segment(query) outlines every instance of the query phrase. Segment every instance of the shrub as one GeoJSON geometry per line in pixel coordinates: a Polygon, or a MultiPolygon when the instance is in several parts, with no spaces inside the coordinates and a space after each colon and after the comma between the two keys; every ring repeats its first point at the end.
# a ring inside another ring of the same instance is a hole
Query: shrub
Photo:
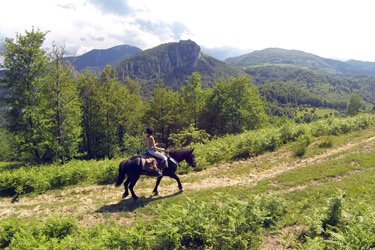
{"type": "Polygon", "coordinates": [[[159,249],[198,249],[202,248],[219,249],[242,249],[255,248],[259,247],[261,242],[260,233],[260,229],[274,226],[278,220],[285,212],[285,202],[282,198],[275,196],[254,196],[246,203],[227,199],[225,205],[220,202],[210,203],[190,200],[186,205],[182,206],[176,205],[167,209],[159,207],[159,217],[154,225],[154,230],[156,234],[156,248],[159,249]]]}
{"type": "Polygon", "coordinates": [[[77,233],[78,229],[75,219],[73,217],[69,217],[63,218],[60,216],[53,216],[49,218],[48,218],[44,225],[43,229],[42,230],[43,235],[44,235],[49,238],[55,238],[60,239],[64,238],[69,235],[71,235],[77,233]]]}
{"type": "Polygon", "coordinates": [[[304,156],[307,150],[307,148],[310,143],[310,137],[306,136],[304,136],[300,141],[295,144],[294,144],[293,148],[294,156],[296,157],[300,157],[304,156]]]}
{"type": "Polygon", "coordinates": [[[330,138],[326,138],[328,139],[324,139],[319,142],[318,145],[319,148],[328,148],[332,147],[333,143],[332,139],[330,138]]]}
{"type": "Polygon", "coordinates": [[[373,249],[375,246],[375,230],[374,226],[375,222],[375,213],[370,205],[364,204],[357,204],[350,209],[346,208],[343,196],[341,191],[340,191],[329,200],[328,205],[326,209],[319,209],[314,212],[312,216],[307,218],[310,224],[310,228],[306,236],[306,240],[303,245],[303,249],[373,249]]]}

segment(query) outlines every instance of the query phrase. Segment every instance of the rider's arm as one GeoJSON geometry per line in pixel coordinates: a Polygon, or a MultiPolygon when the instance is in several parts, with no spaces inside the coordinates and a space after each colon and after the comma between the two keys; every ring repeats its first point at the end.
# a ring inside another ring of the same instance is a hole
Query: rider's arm
{"type": "Polygon", "coordinates": [[[166,151],[164,150],[166,149],[162,148],[157,147],[157,146],[153,137],[151,137],[152,139],[153,147],[157,150],[162,151],[166,151]]]}

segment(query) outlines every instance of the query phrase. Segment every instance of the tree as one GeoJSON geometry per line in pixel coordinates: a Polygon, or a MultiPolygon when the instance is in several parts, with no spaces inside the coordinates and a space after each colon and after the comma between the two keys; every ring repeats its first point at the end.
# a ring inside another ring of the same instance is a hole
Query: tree
{"type": "Polygon", "coordinates": [[[82,129],[80,124],[81,116],[81,111],[78,87],[73,77],[74,70],[71,64],[63,59],[65,52],[64,46],[58,48],[54,43],[50,58],[49,68],[45,83],[42,89],[48,105],[44,108],[48,109],[49,118],[52,124],[51,129],[51,147],[52,155],[50,156],[52,160],[59,159],[63,165],[67,159],[71,158],[77,154],[81,131],[82,129]]]}
{"type": "Polygon", "coordinates": [[[245,130],[259,128],[266,118],[262,101],[261,101],[258,89],[253,85],[251,85],[251,79],[246,76],[236,78],[222,79],[216,83],[212,90],[209,93],[206,100],[205,106],[201,113],[202,129],[204,129],[211,134],[222,135],[228,133],[239,133],[245,130]]]}
{"type": "Polygon", "coordinates": [[[184,109],[184,114],[186,114],[185,118],[187,121],[187,125],[193,124],[195,129],[196,128],[198,127],[198,115],[200,112],[202,108],[203,104],[203,93],[204,93],[201,88],[201,76],[198,72],[194,72],[188,79],[188,83],[186,87],[181,87],[182,93],[181,95],[182,97],[184,109]]]}
{"type": "MultiPolygon", "coordinates": [[[[142,101],[139,91],[137,94],[138,83],[129,79],[127,81],[128,85],[124,86],[120,84],[116,76],[116,71],[111,66],[107,65],[98,78],[90,72],[86,71],[78,76],[81,90],[83,117],[83,138],[82,151],[87,152],[87,158],[101,158],[106,157],[111,158],[117,155],[122,151],[135,152],[131,147],[134,147],[133,137],[137,135],[142,126],[141,119],[143,115],[142,106],[142,101]]],[[[136,137],[137,142],[141,141],[136,137]]]]}
{"type": "Polygon", "coordinates": [[[116,111],[118,105],[116,95],[120,86],[120,85],[116,76],[116,70],[108,65],[107,65],[100,75],[99,80],[97,87],[97,91],[96,100],[100,107],[99,111],[100,111],[97,115],[98,119],[102,120],[98,122],[101,123],[102,134],[104,137],[102,141],[104,155],[108,155],[108,158],[112,158],[116,153],[118,142],[116,139],[119,119],[118,114],[116,111]]]}
{"type": "Polygon", "coordinates": [[[118,124],[118,141],[119,147],[122,152],[127,152],[127,154],[131,154],[138,153],[144,149],[144,142],[141,138],[145,127],[141,119],[144,117],[144,106],[140,92],[140,87],[138,82],[129,78],[125,79],[124,86],[120,86],[116,94],[117,101],[118,124]]]}
{"type": "Polygon", "coordinates": [[[47,130],[45,129],[48,124],[44,111],[41,107],[42,100],[40,95],[40,91],[47,68],[48,62],[46,51],[41,48],[47,34],[33,28],[30,32],[26,30],[25,35],[17,34],[15,39],[6,38],[3,44],[5,49],[3,53],[4,57],[4,66],[8,69],[5,73],[4,81],[5,81],[4,87],[8,92],[8,96],[4,98],[4,101],[9,108],[5,115],[6,117],[7,129],[15,136],[18,150],[29,156],[33,155],[33,159],[39,164],[41,163],[41,157],[45,150],[46,144],[47,130]]]}
{"type": "Polygon", "coordinates": [[[358,114],[359,113],[362,106],[362,101],[360,96],[356,94],[352,94],[350,97],[350,98],[347,105],[347,114],[351,116],[354,116],[358,114]]]}
{"type": "Polygon", "coordinates": [[[152,96],[147,108],[146,107],[144,122],[147,126],[153,126],[157,133],[160,133],[161,137],[161,142],[168,148],[168,141],[170,133],[176,133],[181,130],[181,110],[179,98],[179,94],[171,90],[167,90],[164,86],[164,82],[160,82],[156,87],[152,93],[152,96]]]}
{"type": "Polygon", "coordinates": [[[98,145],[97,146],[96,139],[97,136],[96,131],[96,115],[99,111],[100,106],[96,103],[95,99],[96,91],[96,87],[98,80],[97,76],[90,71],[86,70],[78,75],[78,79],[80,90],[80,95],[82,102],[82,116],[83,116],[81,125],[83,129],[82,138],[82,144],[80,148],[80,152],[86,152],[88,159],[96,158],[98,145]]]}

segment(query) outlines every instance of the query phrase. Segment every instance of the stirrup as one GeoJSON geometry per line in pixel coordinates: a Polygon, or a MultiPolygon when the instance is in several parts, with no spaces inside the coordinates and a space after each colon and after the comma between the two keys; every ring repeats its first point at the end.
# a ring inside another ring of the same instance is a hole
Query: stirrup
{"type": "Polygon", "coordinates": [[[156,172],[158,173],[158,177],[164,176],[163,175],[163,174],[161,170],[159,169],[158,168],[156,172]]]}

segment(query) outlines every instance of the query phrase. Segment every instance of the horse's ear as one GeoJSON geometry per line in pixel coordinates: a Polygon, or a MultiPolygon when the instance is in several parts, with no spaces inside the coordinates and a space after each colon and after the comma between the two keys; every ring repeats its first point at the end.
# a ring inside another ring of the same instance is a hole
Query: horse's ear
{"type": "Polygon", "coordinates": [[[194,150],[194,148],[192,148],[191,151],[192,153],[194,150]]]}

